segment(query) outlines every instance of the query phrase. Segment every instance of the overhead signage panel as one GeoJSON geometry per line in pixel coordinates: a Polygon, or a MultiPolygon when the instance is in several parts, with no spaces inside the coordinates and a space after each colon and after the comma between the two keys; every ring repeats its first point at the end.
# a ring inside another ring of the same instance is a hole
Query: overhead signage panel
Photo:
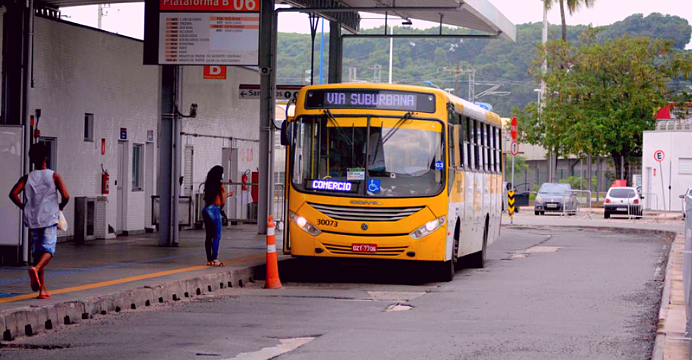
{"type": "Polygon", "coordinates": [[[174,65],[212,65],[257,66],[259,62],[259,0],[160,0],[155,2],[150,0],[145,5],[145,64],[174,65]],[[154,46],[154,54],[150,49],[154,46]]]}

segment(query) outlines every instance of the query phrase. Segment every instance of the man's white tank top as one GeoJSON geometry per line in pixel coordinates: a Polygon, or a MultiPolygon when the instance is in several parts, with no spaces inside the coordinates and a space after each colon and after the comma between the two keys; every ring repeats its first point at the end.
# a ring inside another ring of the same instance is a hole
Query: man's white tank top
{"type": "Polygon", "coordinates": [[[57,189],[53,177],[54,171],[49,169],[43,170],[35,170],[29,173],[24,190],[26,197],[26,201],[24,211],[24,223],[28,228],[33,229],[42,228],[54,225],[58,223],[58,215],[59,207],[57,189]]]}

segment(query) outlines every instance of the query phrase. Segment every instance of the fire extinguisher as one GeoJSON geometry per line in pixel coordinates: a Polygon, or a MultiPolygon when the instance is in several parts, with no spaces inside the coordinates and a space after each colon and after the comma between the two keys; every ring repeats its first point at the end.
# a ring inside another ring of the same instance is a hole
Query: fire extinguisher
{"type": "Polygon", "coordinates": [[[243,174],[241,178],[242,186],[242,190],[247,192],[248,188],[245,184],[247,184],[248,180],[248,175],[250,171],[248,168],[243,174]]]}
{"type": "Polygon", "coordinates": [[[101,192],[103,194],[109,194],[109,186],[110,182],[109,177],[109,173],[103,168],[103,164],[101,164],[102,173],[101,192]]]}

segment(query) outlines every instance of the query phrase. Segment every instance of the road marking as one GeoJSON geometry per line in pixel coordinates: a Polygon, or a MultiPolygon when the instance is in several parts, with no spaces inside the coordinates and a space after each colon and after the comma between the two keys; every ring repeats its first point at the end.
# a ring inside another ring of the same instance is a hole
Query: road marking
{"type": "Polygon", "coordinates": [[[407,311],[412,309],[413,308],[411,305],[407,304],[396,303],[396,304],[389,305],[385,311],[386,312],[390,312],[407,311]]]}
{"type": "MultiPolygon", "coordinates": [[[[83,285],[48,291],[53,295],[93,289],[114,285],[132,282],[146,279],[165,276],[180,273],[201,270],[210,267],[205,265],[196,266],[183,268],[158,272],[101,282],[83,285]]],[[[38,292],[28,294],[0,299],[0,303],[5,303],[35,298],[38,294],[38,292]]],[[[224,264],[229,264],[252,260],[263,259],[267,256],[263,254],[259,255],[224,261],[224,264]]]]}
{"type": "Polygon", "coordinates": [[[315,337],[303,337],[301,338],[280,339],[280,344],[272,347],[267,347],[255,352],[242,353],[233,358],[228,358],[224,360],[267,360],[276,358],[279,356],[292,351],[305,344],[315,339],[315,337]]]}
{"type": "Polygon", "coordinates": [[[561,247],[549,246],[534,246],[524,251],[527,253],[546,253],[557,252],[560,248],[561,247]]]}

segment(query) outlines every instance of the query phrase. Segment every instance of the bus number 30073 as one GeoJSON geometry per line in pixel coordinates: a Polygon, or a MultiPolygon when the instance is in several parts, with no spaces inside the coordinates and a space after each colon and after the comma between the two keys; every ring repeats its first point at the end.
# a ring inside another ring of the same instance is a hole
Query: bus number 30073
{"type": "Polygon", "coordinates": [[[323,225],[327,226],[338,227],[338,222],[334,220],[322,219],[318,219],[317,221],[318,225],[323,225]]]}

